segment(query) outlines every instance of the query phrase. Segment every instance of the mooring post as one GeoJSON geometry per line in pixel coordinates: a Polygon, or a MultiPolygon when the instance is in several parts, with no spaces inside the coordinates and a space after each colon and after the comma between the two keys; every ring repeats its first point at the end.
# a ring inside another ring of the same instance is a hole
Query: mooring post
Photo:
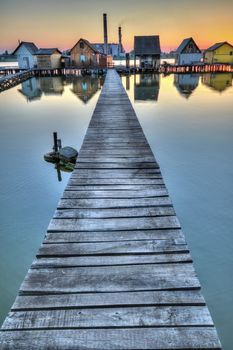
{"type": "Polygon", "coordinates": [[[60,167],[58,163],[56,163],[55,168],[57,171],[57,177],[59,182],[63,181],[62,180],[61,172],[60,167]]]}
{"type": "Polygon", "coordinates": [[[57,132],[53,132],[54,145],[53,148],[55,153],[59,152],[58,151],[58,145],[57,132]]]}
{"type": "Polygon", "coordinates": [[[62,143],[61,139],[58,139],[57,142],[58,149],[59,151],[62,147],[62,143]]]}

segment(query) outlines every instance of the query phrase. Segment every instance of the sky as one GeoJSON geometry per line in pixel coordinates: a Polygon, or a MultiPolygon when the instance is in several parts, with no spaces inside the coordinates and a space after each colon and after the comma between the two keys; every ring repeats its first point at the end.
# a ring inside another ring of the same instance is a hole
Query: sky
{"type": "Polygon", "coordinates": [[[6,49],[10,51],[17,46],[18,40],[34,42],[38,47],[57,47],[61,49],[71,48],[82,37],[93,43],[103,41],[102,15],[105,11],[108,15],[108,32],[109,42],[118,42],[118,26],[122,24],[123,45],[127,52],[133,48],[134,35],[160,35],[161,47],[163,51],[169,51],[176,48],[184,38],[192,36],[200,48],[204,49],[218,41],[227,41],[233,44],[233,0],[113,0],[0,0],[0,50],[6,49]]]}

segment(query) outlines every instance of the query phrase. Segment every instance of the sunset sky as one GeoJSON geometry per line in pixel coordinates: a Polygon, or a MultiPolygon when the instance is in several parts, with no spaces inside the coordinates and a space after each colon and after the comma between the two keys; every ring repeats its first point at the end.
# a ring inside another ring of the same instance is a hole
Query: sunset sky
{"type": "Polygon", "coordinates": [[[192,36],[201,48],[205,48],[218,41],[228,41],[233,44],[233,0],[113,0],[0,0],[0,50],[6,49],[11,50],[17,46],[18,39],[22,41],[32,41],[40,47],[57,47],[61,49],[71,48],[80,37],[85,38],[91,42],[103,42],[102,15],[105,11],[108,15],[108,30],[109,42],[117,42],[117,27],[122,24],[123,44],[127,51],[132,50],[134,35],[150,35],[159,34],[162,50],[169,51],[176,48],[184,38],[192,36]]]}

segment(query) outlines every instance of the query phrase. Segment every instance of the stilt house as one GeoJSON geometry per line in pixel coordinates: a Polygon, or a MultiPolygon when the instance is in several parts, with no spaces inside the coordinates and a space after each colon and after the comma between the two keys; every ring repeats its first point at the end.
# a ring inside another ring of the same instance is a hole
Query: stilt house
{"type": "Polygon", "coordinates": [[[106,68],[107,64],[107,56],[103,53],[97,49],[90,43],[86,40],[81,38],[74,46],[71,50],[71,65],[72,67],[83,68],[106,68]]]}
{"type": "Polygon", "coordinates": [[[192,65],[192,64],[200,62],[202,58],[202,53],[192,37],[184,39],[177,49],[175,53],[176,53],[176,61],[175,59],[176,64],[181,65],[192,65]]]}
{"type": "Polygon", "coordinates": [[[16,48],[12,54],[16,56],[17,57],[18,65],[20,69],[29,69],[34,68],[35,64],[35,57],[34,55],[35,53],[38,49],[36,45],[34,43],[30,42],[25,42],[23,41],[19,43],[19,44],[16,48]]]}
{"type": "Polygon", "coordinates": [[[139,64],[140,68],[147,68],[158,69],[160,64],[160,57],[161,53],[160,44],[160,40],[158,35],[153,35],[155,36],[135,36],[134,39],[134,66],[136,66],[136,60],[139,59],[139,64]]]}

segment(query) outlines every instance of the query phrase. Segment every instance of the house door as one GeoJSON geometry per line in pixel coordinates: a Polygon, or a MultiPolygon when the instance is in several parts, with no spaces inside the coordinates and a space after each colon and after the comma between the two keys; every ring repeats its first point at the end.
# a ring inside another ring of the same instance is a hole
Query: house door
{"type": "Polygon", "coordinates": [[[28,69],[30,68],[29,59],[28,57],[23,57],[24,65],[25,68],[28,69]]]}

